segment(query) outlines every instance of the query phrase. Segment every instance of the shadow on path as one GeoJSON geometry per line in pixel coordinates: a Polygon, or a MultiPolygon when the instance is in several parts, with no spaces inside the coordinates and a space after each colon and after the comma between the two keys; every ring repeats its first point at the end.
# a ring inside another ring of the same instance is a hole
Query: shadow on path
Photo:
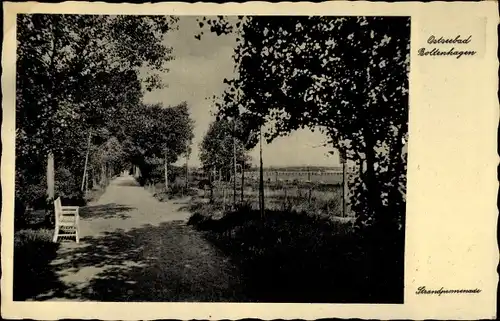
{"type": "Polygon", "coordinates": [[[75,273],[85,273],[85,269],[93,270],[90,280],[69,286],[62,297],[82,300],[115,301],[244,301],[238,274],[222,255],[207,243],[198,232],[193,230],[182,221],[163,222],[158,226],[147,225],[127,231],[119,230],[107,232],[102,237],[86,237],[81,240],[82,246],[60,255],[58,262],[54,267],[63,279],[68,274],[67,283],[72,284],[71,275],[75,273]]]}
{"type": "Polygon", "coordinates": [[[106,219],[115,218],[126,219],[131,216],[125,213],[132,210],[136,208],[113,203],[109,203],[109,204],[90,206],[85,207],[80,210],[80,217],[83,219],[101,218],[106,219]]]}
{"type": "Polygon", "coordinates": [[[126,301],[141,302],[197,301],[213,302],[246,301],[240,272],[221,251],[204,238],[201,232],[186,224],[190,212],[178,212],[187,199],[159,203],[131,177],[119,177],[110,184],[97,203],[80,209],[80,244],[72,241],[62,244],[51,243],[53,230],[47,232],[40,245],[28,234],[24,237],[26,245],[15,249],[15,285],[19,290],[16,300],[67,300],[121,302],[126,301]]]}
{"type": "Polygon", "coordinates": [[[118,179],[114,181],[113,180],[113,184],[117,186],[130,187],[135,187],[140,186],[138,182],[134,179],[118,179]]]}

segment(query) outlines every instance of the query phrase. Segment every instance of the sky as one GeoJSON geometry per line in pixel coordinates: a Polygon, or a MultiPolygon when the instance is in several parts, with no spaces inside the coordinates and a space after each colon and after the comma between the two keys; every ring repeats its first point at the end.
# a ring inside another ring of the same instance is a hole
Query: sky
{"type": "MultiPolygon", "coordinates": [[[[232,79],[234,67],[232,56],[236,41],[234,35],[224,35],[218,36],[210,32],[205,31],[200,41],[194,38],[200,31],[195,17],[183,17],[179,19],[178,30],[169,32],[165,39],[165,43],[173,48],[173,55],[175,59],[167,63],[170,72],[160,75],[167,87],[146,94],[145,103],[161,103],[165,106],[174,106],[186,100],[195,124],[194,130],[193,151],[189,161],[191,166],[199,166],[199,146],[210,124],[215,119],[211,114],[215,111],[210,98],[214,95],[221,95],[226,87],[223,83],[224,78],[232,79]]],[[[274,166],[337,166],[339,162],[337,156],[328,156],[327,153],[330,149],[326,147],[317,147],[325,141],[326,137],[316,131],[314,133],[309,130],[301,130],[292,133],[288,136],[276,139],[272,143],[263,145],[263,158],[265,167],[274,166]]],[[[250,152],[253,165],[258,164],[259,156],[259,151],[257,147],[250,152]]]]}

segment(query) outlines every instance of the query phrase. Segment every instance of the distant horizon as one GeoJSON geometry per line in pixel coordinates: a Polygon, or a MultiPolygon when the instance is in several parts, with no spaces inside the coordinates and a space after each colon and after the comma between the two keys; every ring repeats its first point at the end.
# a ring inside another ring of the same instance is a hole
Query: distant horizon
{"type": "MultiPolygon", "coordinates": [[[[327,166],[315,165],[306,165],[300,166],[302,165],[295,166],[297,165],[289,166],[286,165],[282,166],[264,166],[263,168],[264,170],[269,169],[302,169],[307,170],[307,168],[312,169],[337,169],[342,167],[342,163],[338,165],[327,166]]],[[[259,165],[253,165],[246,171],[250,170],[254,170],[259,169],[259,165]]],[[[200,169],[203,167],[201,166],[196,166],[188,165],[188,168],[193,169],[200,169]]],[[[181,167],[186,165],[181,163],[180,163],[175,165],[176,166],[181,167]]]]}

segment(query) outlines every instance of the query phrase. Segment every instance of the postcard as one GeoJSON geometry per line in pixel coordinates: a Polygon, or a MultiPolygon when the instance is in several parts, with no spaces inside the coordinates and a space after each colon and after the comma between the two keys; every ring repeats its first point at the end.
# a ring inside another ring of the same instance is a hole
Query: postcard
{"type": "Polygon", "coordinates": [[[47,320],[64,319],[136,320],[171,319],[299,319],[340,318],[383,319],[487,319],[496,317],[499,252],[496,238],[498,179],[497,129],[499,123],[497,37],[498,16],[495,2],[382,3],[337,1],[318,3],[203,3],[113,4],[82,2],[5,4],[2,64],[3,123],[2,128],[2,318],[47,320]]]}

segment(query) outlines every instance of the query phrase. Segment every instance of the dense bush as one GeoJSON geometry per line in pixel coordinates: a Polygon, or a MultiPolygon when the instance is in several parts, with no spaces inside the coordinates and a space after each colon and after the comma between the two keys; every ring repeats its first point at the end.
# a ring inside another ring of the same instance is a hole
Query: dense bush
{"type": "Polygon", "coordinates": [[[56,283],[57,278],[50,266],[50,262],[56,257],[56,252],[58,248],[58,243],[52,243],[53,230],[45,229],[33,230],[29,229],[16,232],[14,236],[14,267],[13,271],[14,285],[14,300],[25,300],[32,297],[37,294],[46,292],[55,288],[53,283],[56,283]]]}
{"type": "MultiPolygon", "coordinates": [[[[163,183],[165,182],[164,169],[164,164],[152,164],[144,161],[141,162],[139,167],[141,172],[141,174],[137,179],[140,185],[143,186],[151,184],[163,183]]],[[[168,170],[168,178],[169,182],[175,182],[179,178],[185,176],[185,170],[181,167],[177,166],[169,165],[168,170]]]]}
{"type": "Polygon", "coordinates": [[[15,188],[15,210],[16,220],[22,221],[25,210],[29,207],[37,209],[44,209],[46,206],[46,181],[45,174],[43,171],[43,167],[37,164],[37,160],[33,155],[25,156],[19,155],[16,159],[15,188]]]}
{"type": "Polygon", "coordinates": [[[58,197],[72,199],[80,196],[81,198],[82,194],[80,190],[82,175],[77,175],[77,173],[71,172],[69,168],[61,167],[57,168],[55,176],[56,177],[55,186],[56,198],[58,197]]]}
{"type": "MultiPolygon", "coordinates": [[[[46,189],[46,177],[42,174],[43,168],[35,168],[31,167],[29,172],[24,171],[20,168],[16,169],[16,184],[15,207],[15,227],[17,230],[25,226],[30,219],[29,217],[31,210],[46,210],[46,223],[49,228],[53,223],[51,218],[53,214],[53,200],[47,198],[46,189]],[[38,180],[33,179],[31,175],[38,180]]],[[[59,167],[56,172],[55,191],[55,198],[60,197],[63,204],[68,205],[82,206],[86,205],[84,194],[80,189],[80,175],[76,175],[69,169],[65,167],[59,167]]]]}
{"type": "Polygon", "coordinates": [[[165,190],[165,186],[163,183],[159,183],[155,184],[155,188],[154,197],[161,201],[166,201],[172,199],[188,196],[194,196],[198,194],[198,190],[189,185],[186,189],[186,183],[182,180],[177,180],[170,184],[168,191],[165,190]]]}

